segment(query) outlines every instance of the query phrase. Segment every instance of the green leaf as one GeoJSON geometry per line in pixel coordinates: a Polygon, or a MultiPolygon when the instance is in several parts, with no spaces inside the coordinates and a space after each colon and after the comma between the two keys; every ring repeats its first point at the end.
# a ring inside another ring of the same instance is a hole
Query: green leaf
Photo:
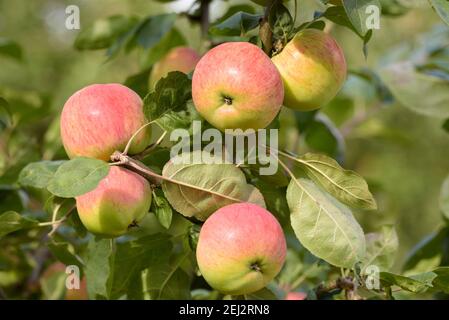
{"type": "MultiPolygon", "coordinates": [[[[162,58],[173,48],[186,45],[187,43],[183,35],[176,28],[172,28],[169,32],[165,34],[163,38],[155,45],[150,49],[145,59],[144,66],[151,66],[162,58]]],[[[147,85],[148,83],[148,77],[147,80],[147,85]]]]}
{"type": "Polygon", "coordinates": [[[8,189],[10,188],[1,189],[0,187],[0,212],[8,211],[12,211],[21,212],[24,208],[24,202],[21,197],[20,193],[19,195],[20,190],[15,190],[14,188],[8,189]]]}
{"type": "Polygon", "coordinates": [[[343,0],[343,5],[344,9],[347,14],[348,18],[352,25],[359,35],[363,38],[367,34],[370,29],[367,28],[367,23],[366,23],[368,16],[366,12],[367,7],[373,5],[379,8],[379,15],[381,10],[381,6],[378,0],[343,0]]]}
{"type": "Polygon", "coordinates": [[[153,192],[153,199],[152,203],[151,212],[154,212],[158,220],[164,228],[168,229],[170,226],[172,221],[172,217],[173,213],[169,203],[168,202],[163,195],[162,191],[158,189],[153,192]]]}
{"type": "Polygon", "coordinates": [[[67,161],[41,161],[28,164],[20,173],[18,181],[20,185],[27,187],[41,188],[46,188],[53,177],[58,168],[67,161]]]}
{"type": "Polygon", "coordinates": [[[67,198],[75,197],[86,193],[96,188],[99,182],[108,175],[109,169],[109,164],[101,160],[79,157],[66,162],[58,168],[53,178],[49,183],[48,190],[53,194],[60,197],[67,198]]]}
{"type": "Polygon", "coordinates": [[[271,184],[267,183],[263,181],[258,181],[254,184],[259,190],[262,194],[266,204],[267,210],[276,216],[282,225],[289,223],[289,217],[290,213],[288,205],[285,196],[286,188],[279,188],[275,187],[271,184]]]}
{"type": "Polygon", "coordinates": [[[209,33],[216,36],[218,35],[231,36],[243,36],[249,31],[259,26],[259,22],[263,15],[256,14],[252,14],[244,12],[237,12],[225,20],[212,25],[209,29],[209,33]]]}
{"type": "Polygon", "coordinates": [[[294,21],[288,9],[280,2],[275,2],[269,12],[268,21],[272,31],[275,38],[283,40],[283,43],[286,44],[289,39],[294,27],[294,21]]]}
{"type": "Polygon", "coordinates": [[[111,294],[111,282],[110,277],[114,270],[113,266],[115,255],[114,257],[115,248],[113,239],[106,239],[94,238],[88,243],[86,262],[86,268],[85,272],[86,274],[88,294],[90,299],[101,299],[110,298],[111,294]]]}
{"type": "Polygon", "coordinates": [[[104,49],[110,47],[119,37],[127,32],[136,25],[137,21],[136,17],[128,17],[120,15],[116,15],[95,21],[94,24],[86,28],[82,28],[75,41],[74,45],[77,50],[89,50],[104,49]]]}
{"type": "Polygon", "coordinates": [[[244,295],[245,300],[278,300],[277,296],[269,289],[268,288],[264,288],[260,290],[249,294],[244,295]]]}
{"type": "Polygon", "coordinates": [[[257,12],[256,11],[253,6],[244,4],[240,4],[242,5],[236,5],[229,7],[226,13],[221,17],[214,22],[216,24],[224,21],[235,14],[241,12],[243,12],[251,14],[255,14],[257,12]]]}
{"type": "Polygon", "coordinates": [[[116,299],[127,293],[129,287],[132,283],[131,280],[141,273],[144,269],[151,266],[163,264],[167,260],[171,253],[172,247],[169,236],[165,234],[156,234],[143,237],[133,241],[117,244],[117,249],[115,255],[112,274],[111,276],[112,290],[111,289],[112,298],[116,299]]]}
{"type": "Polygon", "coordinates": [[[147,49],[157,44],[172,28],[176,19],[176,14],[170,13],[172,14],[165,14],[150,16],[145,19],[141,22],[137,28],[133,37],[128,44],[128,48],[134,44],[132,43],[136,43],[146,49],[147,49]]]}
{"type": "Polygon", "coordinates": [[[287,200],[291,213],[290,219],[292,227],[297,237],[303,246],[316,256],[336,266],[352,268],[358,262],[362,260],[365,255],[366,246],[363,231],[353,216],[349,209],[324,192],[308,179],[293,177],[287,189],[287,200]]]}
{"type": "Polygon", "coordinates": [[[175,210],[188,217],[193,217],[203,221],[218,209],[226,205],[237,202],[251,202],[259,205],[265,207],[265,203],[263,197],[257,188],[247,183],[245,176],[242,171],[233,164],[227,163],[222,163],[217,159],[213,159],[213,163],[205,162],[202,161],[205,157],[214,157],[207,153],[200,151],[196,151],[191,153],[183,153],[172,158],[163,168],[163,176],[167,178],[184,184],[181,185],[172,181],[163,181],[162,188],[167,199],[175,210]],[[196,158],[200,161],[194,161],[196,158]]]}
{"type": "Polygon", "coordinates": [[[0,238],[10,233],[23,229],[31,228],[37,226],[38,221],[24,217],[18,213],[13,211],[8,211],[0,214],[0,238]]]}
{"type": "Polygon", "coordinates": [[[189,256],[191,252],[187,251],[179,255],[172,261],[166,261],[165,263],[153,264],[147,269],[146,276],[146,286],[152,300],[183,300],[190,299],[190,284],[191,280],[189,275],[182,269],[182,265],[189,256]]]}
{"type": "Polygon", "coordinates": [[[351,207],[366,209],[378,209],[375,200],[369,190],[366,181],[354,171],[343,169],[335,160],[324,155],[308,153],[297,159],[297,164],[304,170],[308,177],[317,183],[338,200],[351,207]]]}
{"type": "Polygon", "coordinates": [[[371,265],[375,265],[382,271],[388,270],[392,267],[398,248],[398,239],[397,234],[393,226],[388,225],[383,227],[381,232],[377,233],[370,233],[365,235],[366,243],[366,254],[364,260],[363,259],[362,272],[367,267],[371,265]]]}
{"type": "Polygon", "coordinates": [[[117,299],[122,297],[128,293],[130,287],[135,286],[132,282],[140,278],[141,272],[146,268],[153,266],[165,265],[172,251],[172,245],[168,235],[160,234],[156,234],[140,238],[136,240],[115,244],[113,239],[94,239],[89,243],[87,256],[86,269],[86,276],[88,283],[88,288],[89,296],[95,298],[117,299]]]}
{"type": "Polygon", "coordinates": [[[80,278],[84,277],[83,276],[82,274],[83,270],[83,264],[81,260],[73,253],[70,250],[71,245],[67,242],[51,242],[47,244],[49,249],[56,258],[61,262],[67,266],[71,265],[75,265],[79,267],[81,274],[80,273],[80,278]]]}
{"type": "Polygon", "coordinates": [[[427,272],[432,270],[440,265],[442,261],[442,257],[449,240],[449,230],[447,227],[426,237],[415,246],[410,252],[407,257],[403,267],[403,271],[406,275],[419,273],[422,272],[427,272]]]}
{"type": "Polygon", "coordinates": [[[447,176],[444,181],[442,185],[440,193],[439,202],[440,209],[446,219],[449,219],[449,176],[447,176]]]}
{"type": "Polygon", "coordinates": [[[188,134],[193,134],[193,120],[201,121],[203,126],[207,125],[196,110],[191,99],[186,102],[185,108],[176,111],[170,110],[164,113],[161,117],[156,120],[156,123],[164,130],[171,132],[172,130],[180,128],[185,129],[190,133],[188,134]]]}
{"type": "Polygon", "coordinates": [[[448,25],[449,25],[449,1],[445,0],[429,0],[430,3],[432,7],[444,22],[448,25]]]}
{"type": "Polygon", "coordinates": [[[419,114],[443,118],[449,117],[449,86],[449,82],[441,78],[416,72],[413,66],[410,62],[404,62],[391,65],[380,70],[380,76],[393,95],[402,105],[419,114]]]}
{"type": "Polygon", "coordinates": [[[438,275],[430,271],[429,273],[416,275],[412,277],[408,277],[387,272],[380,272],[380,279],[383,286],[386,287],[397,286],[407,291],[415,293],[420,293],[424,292],[429,289],[432,285],[432,280],[438,275]]]}
{"type": "Polygon", "coordinates": [[[191,81],[186,74],[178,71],[169,72],[167,76],[159,80],[155,86],[155,90],[146,96],[144,100],[144,112],[147,118],[151,121],[159,119],[171,111],[177,111],[181,109],[186,109],[187,101],[191,99],[191,81]]]}
{"type": "Polygon", "coordinates": [[[22,49],[18,43],[9,39],[0,37],[0,55],[14,59],[20,61],[24,58],[23,57],[22,49]]]}
{"type": "Polygon", "coordinates": [[[432,283],[434,287],[448,294],[449,294],[449,267],[439,267],[432,271],[438,276],[433,280],[433,282],[432,283]]]}
{"type": "Polygon", "coordinates": [[[345,10],[342,6],[332,6],[328,8],[327,9],[321,16],[324,17],[338,25],[343,26],[349,29],[355,33],[361,38],[363,39],[363,35],[359,33],[355,27],[352,24],[345,10]]]}
{"type": "Polygon", "coordinates": [[[142,71],[136,74],[134,74],[126,78],[125,82],[124,80],[124,85],[129,88],[136,92],[140,97],[145,97],[148,93],[149,90],[148,81],[151,70],[151,68],[142,71]]]}
{"type": "Polygon", "coordinates": [[[343,136],[328,117],[322,113],[310,112],[304,113],[296,112],[295,115],[299,130],[303,133],[305,141],[310,148],[315,151],[324,153],[332,157],[338,158],[342,158],[345,148],[345,142],[343,136]]]}

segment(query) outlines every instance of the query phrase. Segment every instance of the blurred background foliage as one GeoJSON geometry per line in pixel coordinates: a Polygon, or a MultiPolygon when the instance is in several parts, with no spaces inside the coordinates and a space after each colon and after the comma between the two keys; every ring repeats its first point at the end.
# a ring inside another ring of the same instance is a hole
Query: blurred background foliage
{"type": "MultiPolygon", "coordinates": [[[[177,1],[167,4],[146,0],[68,0],[12,1],[0,0],[0,45],[3,49],[0,59],[0,93],[18,113],[25,127],[29,124],[32,129],[23,134],[6,135],[0,143],[0,151],[8,141],[17,140],[7,152],[0,152],[0,212],[11,209],[20,211],[20,193],[5,192],[23,164],[42,159],[57,159],[65,156],[59,141],[57,117],[65,101],[73,92],[91,83],[124,82],[128,77],[141,71],[147,66],[150,49],[138,48],[127,55],[120,52],[116,58],[109,60],[104,51],[78,51],[72,46],[80,30],[67,30],[64,26],[66,15],[65,10],[68,5],[76,5],[80,7],[81,31],[97,19],[117,14],[141,17],[168,12],[184,12],[193,1],[187,0],[177,1]]],[[[439,229],[443,222],[438,202],[442,182],[449,172],[449,133],[442,129],[443,120],[416,114],[399,103],[379,103],[375,90],[369,83],[356,76],[350,75],[345,87],[336,99],[322,110],[340,130],[340,143],[331,142],[337,150],[335,154],[346,168],[354,169],[367,179],[379,205],[379,210],[356,215],[367,233],[386,223],[393,223],[398,233],[400,248],[396,263],[396,271],[404,263],[407,252],[425,236],[439,229]]],[[[327,27],[343,47],[350,70],[372,69],[377,70],[396,57],[410,55],[425,44],[425,39],[432,40],[438,30],[446,28],[446,46],[448,42],[447,28],[427,4],[419,1],[401,1],[404,6],[395,6],[397,1],[388,1],[392,12],[405,12],[398,16],[382,16],[381,28],[375,32],[368,46],[368,55],[366,60],[362,52],[362,43],[356,35],[336,25],[328,24],[327,27]]],[[[327,135],[317,130],[311,136],[297,130],[292,111],[284,110],[279,118],[282,124],[281,145],[290,151],[302,153],[307,149],[304,141],[327,144],[327,135]]],[[[180,15],[174,24],[192,48],[204,53],[199,27],[180,15]]],[[[297,18],[299,22],[311,20],[314,12],[322,7],[319,1],[299,0],[297,18]]],[[[214,1],[211,10],[211,22],[221,17],[230,5],[249,3],[244,1],[214,1]]],[[[294,9],[293,0],[288,7],[294,9]]],[[[254,4],[254,10],[262,10],[254,4]]],[[[31,209],[34,203],[26,203],[31,209]]]]}

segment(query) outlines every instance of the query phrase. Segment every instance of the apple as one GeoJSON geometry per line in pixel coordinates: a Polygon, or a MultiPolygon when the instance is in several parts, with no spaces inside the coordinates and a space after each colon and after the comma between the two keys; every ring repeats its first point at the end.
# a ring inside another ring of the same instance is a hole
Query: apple
{"type": "Polygon", "coordinates": [[[202,226],[199,237],[196,254],[199,268],[203,276],[210,286],[219,291],[226,294],[237,295],[248,294],[264,288],[279,272],[284,264],[286,253],[286,242],[284,234],[280,225],[274,216],[264,208],[250,203],[236,203],[221,208],[211,215],[202,226]]]}
{"type": "Polygon", "coordinates": [[[111,166],[109,173],[98,185],[95,189],[83,195],[76,197],[76,205],[80,219],[86,229],[93,233],[111,237],[118,236],[125,234],[131,226],[136,226],[142,220],[150,208],[152,196],[152,191],[148,181],[138,174],[123,168],[116,166],[111,166]]]}
{"type": "MultiPolygon", "coordinates": [[[[263,6],[267,6],[270,2],[270,0],[250,0],[253,2],[259,5],[263,6]]],[[[285,2],[283,3],[290,1],[288,0],[284,0],[281,2],[285,2]]],[[[273,0],[272,0],[273,2],[275,1],[273,0]]]]}
{"type": "MultiPolygon", "coordinates": [[[[87,283],[86,278],[84,277],[80,280],[80,285],[79,289],[66,289],[64,299],[67,300],[88,300],[87,283]]],[[[65,274],[66,269],[66,265],[60,262],[55,262],[48,266],[42,274],[41,281],[41,286],[43,281],[47,281],[52,277],[63,273],[65,274]]]]}
{"type": "Polygon", "coordinates": [[[347,70],[345,58],[342,50],[336,41],[329,35],[321,30],[313,29],[306,29],[297,33],[294,38],[290,41],[280,53],[271,59],[277,67],[283,79],[285,92],[284,103],[285,106],[300,111],[308,111],[320,108],[332,100],[341,88],[346,78],[347,70]]]}
{"type": "Polygon", "coordinates": [[[307,294],[303,292],[290,292],[286,294],[285,300],[305,300],[307,296],[307,294]]]}
{"type": "MultiPolygon", "coordinates": [[[[143,103],[140,97],[132,90],[120,84],[92,84],[78,91],[69,98],[63,108],[60,123],[62,142],[67,153],[70,158],[81,156],[107,160],[114,151],[123,149],[133,134],[147,122],[143,112],[143,103]]],[[[140,132],[135,138],[129,150],[131,154],[138,153],[144,150],[150,144],[151,132],[149,128],[140,132]]]]}
{"type": "Polygon", "coordinates": [[[267,55],[261,49],[254,45],[246,42],[231,42],[218,45],[206,53],[198,63],[193,74],[192,83],[192,95],[194,104],[197,110],[210,124],[223,131],[227,129],[261,129],[269,125],[278,113],[282,104],[284,93],[282,81],[278,71],[267,55]]]}
{"type": "Polygon", "coordinates": [[[85,277],[83,277],[80,282],[80,286],[79,289],[67,289],[66,292],[65,296],[65,300],[88,300],[87,282],[85,277]]]}
{"type": "Polygon", "coordinates": [[[149,83],[150,89],[153,89],[158,81],[159,80],[164,77],[170,72],[175,71],[179,71],[187,74],[194,70],[195,67],[201,57],[196,51],[188,47],[175,47],[168,52],[161,60],[155,63],[150,74],[149,83]]]}

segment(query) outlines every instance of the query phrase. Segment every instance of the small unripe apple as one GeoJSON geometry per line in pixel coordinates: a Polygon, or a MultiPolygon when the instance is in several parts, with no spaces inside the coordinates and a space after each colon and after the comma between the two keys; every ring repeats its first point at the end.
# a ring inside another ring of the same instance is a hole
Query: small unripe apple
{"type": "Polygon", "coordinates": [[[290,292],[286,294],[285,300],[305,300],[307,296],[307,294],[303,292],[290,292]]]}
{"type": "Polygon", "coordinates": [[[93,233],[108,236],[119,236],[125,234],[130,227],[136,226],[144,217],[150,208],[152,197],[152,191],[148,181],[138,174],[123,168],[116,166],[112,166],[107,176],[101,180],[97,187],[93,190],[83,195],[76,197],[76,204],[79,216],[86,229],[93,233]]]}
{"type": "MultiPolygon", "coordinates": [[[[143,103],[140,97],[132,90],[120,84],[93,84],[78,91],[69,98],[65,104],[62,113],[60,122],[62,142],[67,153],[70,158],[81,156],[105,160],[109,160],[109,158],[114,151],[123,149],[133,134],[147,122],[143,112],[143,103]]],[[[136,136],[129,151],[133,154],[143,151],[150,142],[150,129],[144,129],[136,136]]]]}
{"type": "Polygon", "coordinates": [[[192,79],[192,93],[193,101],[197,110],[210,124],[223,131],[227,129],[261,129],[269,125],[278,113],[282,104],[284,93],[282,81],[278,71],[267,55],[259,47],[246,42],[229,42],[217,46],[206,53],[197,64],[192,79]]]}
{"type": "Polygon", "coordinates": [[[222,293],[236,295],[247,294],[262,289],[278,274],[284,264],[286,253],[286,240],[280,225],[274,216],[263,208],[251,203],[238,203],[222,207],[209,217],[201,228],[196,254],[199,268],[203,276],[210,286],[222,293]]]}
{"type": "Polygon", "coordinates": [[[154,64],[150,76],[149,81],[149,85],[150,89],[153,89],[158,81],[159,80],[164,77],[170,72],[175,71],[179,71],[187,74],[194,70],[195,67],[201,57],[196,51],[188,47],[175,47],[166,54],[161,60],[154,64]]]}
{"type": "MultiPolygon", "coordinates": [[[[263,6],[267,6],[270,2],[272,0],[250,0],[253,2],[259,5],[263,6]]],[[[284,0],[281,2],[285,2],[283,3],[290,1],[288,0],[284,0]]]]}
{"type": "Polygon", "coordinates": [[[314,29],[306,29],[297,33],[294,37],[279,54],[273,57],[272,60],[277,67],[283,79],[285,92],[284,103],[285,106],[300,111],[308,111],[320,108],[332,100],[341,88],[346,78],[347,70],[345,58],[342,50],[336,41],[328,34],[320,30],[314,29]]]}

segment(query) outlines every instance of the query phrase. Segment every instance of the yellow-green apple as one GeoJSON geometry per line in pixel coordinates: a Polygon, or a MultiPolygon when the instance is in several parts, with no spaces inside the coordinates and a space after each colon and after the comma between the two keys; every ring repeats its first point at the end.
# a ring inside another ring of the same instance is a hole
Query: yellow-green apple
{"type": "MultiPolygon", "coordinates": [[[[262,6],[266,6],[271,3],[270,2],[270,1],[274,2],[274,0],[250,0],[253,2],[262,6]]],[[[284,0],[281,2],[285,2],[283,3],[290,1],[288,0],[284,0]]]]}
{"type": "MultiPolygon", "coordinates": [[[[143,103],[140,97],[132,90],[120,84],[93,84],[78,91],[69,98],[65,104],[62,113],[60,123],[62,142],[67,153],[70,158],[81,156],[107,160],[114,151],[123,149],[134,133],[147,122],[143,112],[143,103]]],[[[134,139],[130,149],[130,153],[138,153],[147,147],[150,142],[151,129],[144,129],[134,139]]]]}
{"type": "Polygon", "coordinates": [[[286,253],[286,240],[280,225],[274,216],[262,207],[249,203],[238,203],[222,207],[209,217],[201,228],[196,253],[199,268],[203,276],[210,286],[223,293],[236,295],[247,294],[262,289],[278,274],[284,264],[286,253]]]}
{"type": "Polygon", "coordinates": [[[150,208],[152,196],[152,191],[148,181],[136,173],[117,166],[112,166],[107,176],[101,180],[97,187],[93,190],[83,195],[76,197],[76,204],[79,216],[81,221],[86,228],[93,233],[111,237],[118,236],[125,234],[130,227],[135,226],[142,220],[150,208]]]}
{"type": "Polygon", "coordinates": [[[153,89],[158,81],[159,80],[164,77],[170,72],[175,71],[179,71],[187,74],[194,70],[195,67],[201,57],[196,51],[188,47],[175,47],[168,52],[161,60],[155,63],[150,74],[149,81],[149,85],[150,89],[153,89]]]}
{"type": "Polygon", "coordinates": [[[284,103],[285,106],[300,111],[308,111],[320,108],[332,100],[341,88],[346,78],[347,70],[345,58],[342,50],[336,41],[328,34],[320,30],[314,29],[306,29],[297,33],[294,38],[290,41],[280,53],[271,59],[277,67],[283,79],[285,92],[284,103]]]}
{"type": "Polygon", "coordinates": [[[307,296],[307,294],[303,292],[290,292],[286,294],[285,300],[305,300],[307,296]]]}
{"type": "Polygon", "coordinates": [[[192,81],[192,96],[196,109],[207,121],[220,130],[231,129],[261,129],[269,125],[278,113],[282,104],[284,93],[282,81],[278,71],[267,55],[255,45],[245,42],[230,42],[216,46],[205,54],[198,63],[194,71],[192,81]]]}

